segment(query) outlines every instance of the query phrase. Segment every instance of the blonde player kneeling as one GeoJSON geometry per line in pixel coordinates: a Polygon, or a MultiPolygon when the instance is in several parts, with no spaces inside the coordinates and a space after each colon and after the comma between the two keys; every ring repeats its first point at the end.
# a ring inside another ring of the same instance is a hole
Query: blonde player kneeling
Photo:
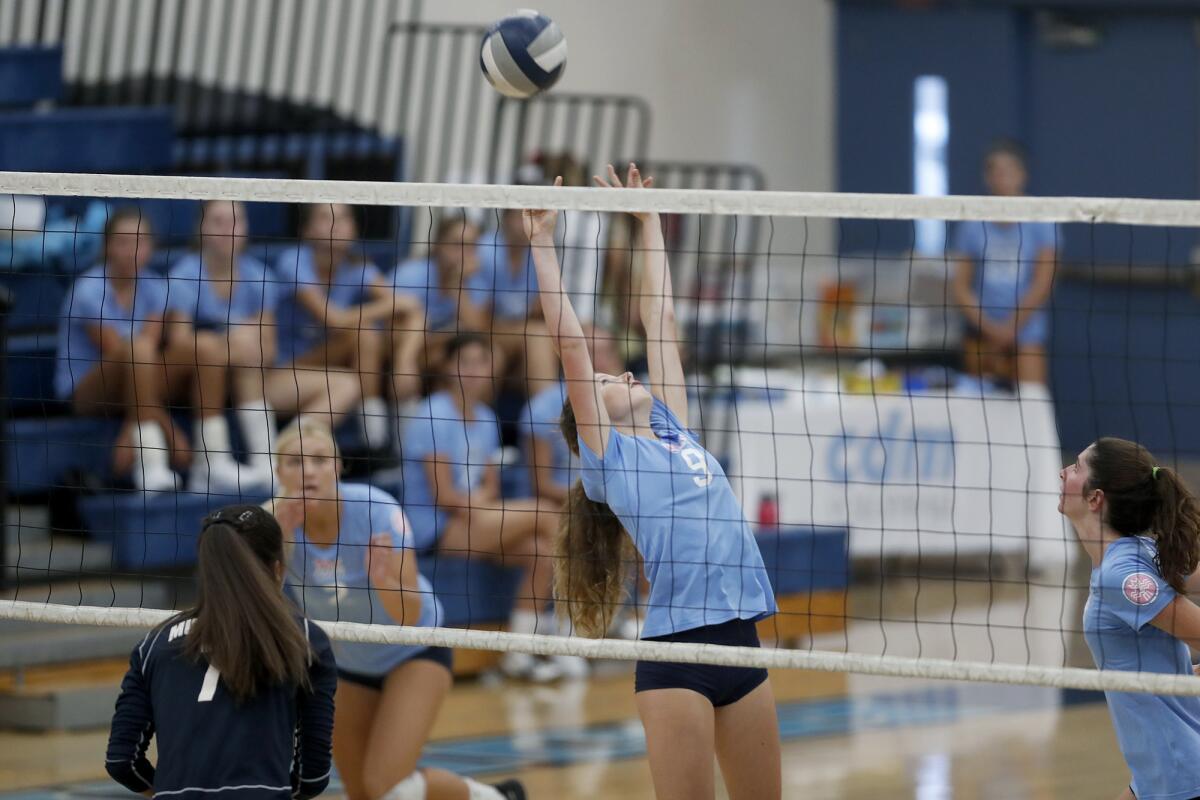
{"type": "MultiPolygon", "coordinates": [[[[276,470],[281,493],[271,504],[291,544],[286,585],[306,614],[315,619],[430,627],[438,625],[442,611],[429,582],[419,571],[406,516],[394,498],[374,486],[339,481],[340,459],[329,428],[303,421],[280,434],[276,470]]],[[[333,756],[349,800],[463,800],[523,800],[525,792],[516,780],[490,787],[441,769],[418,768],[418,760],[443,701],[452,686],[452,653],[448,648],[335,642],[338,670],[333,756]]]]}
{"type": "MultiPolygon", "coordinates": [[[[1200,554],[1200,507],[1192,493],[1172,470],[1158,466],[1145,447],[1118,438],[1100,438],[1060,472],[1062,482],[1059,511],[1069,519],[1093,564],[1084,616],[1084,634],[1098,669],[1192,675],[1189,647],[1200,648],[1200,608],[1185,597],[1185,582],[1195,572],[1200,554]]],[[[1187,800],[1200,797],[1200,697],[1157,696],[1143,693],[1106,692],[1106,697],[1121,751],[1132,774],[1131,785],[1119,795],[1120,800],[1187,800]]]]}
{"type": "MultiPolygon", "coordinates": [[[[557,212],[526,211],[544,317],[562,362],[569,395],[561,426],[570,446],[581,454],[582,482],[572,488],[556,561],[556,598],[563,601],[577,629],[585,635],[601,636],[620,602],[628,533],[643,558],[650,589],[642,639],[758,647],[755,622],[777,610],[757,542],[721,467],[687,429],[688,403],[675,323],[672,291],[659,215],[638,213],[646,257],[640,294],[652,390],[630,376],[595,372],[581,325],[563,288],[553,237],[557,212]]],[[[637,662],[635,684],[656,796],[660,798],[712,798],[715,791],[712,766],[715,753],[731,798],[767,799],[781,795],[780,743],[774,700],[766,670],[671,663],[637,662]]],[[[632,163],[625,181],[634,191],[648,185],[632,163]]],[[[619,187],[623,184],[611,166],[601,185],[619,187]]]]}

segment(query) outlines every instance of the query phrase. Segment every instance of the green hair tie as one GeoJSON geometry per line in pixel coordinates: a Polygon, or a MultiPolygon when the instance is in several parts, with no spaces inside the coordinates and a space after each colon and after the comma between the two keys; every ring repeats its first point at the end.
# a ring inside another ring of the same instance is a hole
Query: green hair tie
{"type": "Polygon", "coordinates": [[[1152,468],[1152,479],[1157,479],[1160,469],[1157,465],[1152,468]]]}

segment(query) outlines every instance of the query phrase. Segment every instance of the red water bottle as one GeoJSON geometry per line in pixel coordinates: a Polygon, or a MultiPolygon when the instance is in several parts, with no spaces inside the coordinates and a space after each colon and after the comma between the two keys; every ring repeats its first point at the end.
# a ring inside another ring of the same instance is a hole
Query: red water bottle
{"type": "Polygon", "coordinates": [[[777,498],[775,494],[768,493],[761,496],[758,508],[758,525],[760,529],[773,529],[777,527],[779,523],[779,515],[777,498]]]}

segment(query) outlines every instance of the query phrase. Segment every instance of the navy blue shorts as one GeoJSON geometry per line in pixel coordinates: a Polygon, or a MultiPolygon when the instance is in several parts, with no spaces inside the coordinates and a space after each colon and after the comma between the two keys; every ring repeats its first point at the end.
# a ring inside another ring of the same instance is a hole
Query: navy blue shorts
{"type": "MultiPolygon", "coordinates": [[[[757,668],[729,667],[682,663],[637,661],[635,673],[635,692],[679,688],[692,690],[706,697],[715,708],[736,703],[768,679],[768,670],[757,668]]],[[[755,622],[736,619],[723,623],[647,639],[647,641],[701,643],[750,647],[760,647],[755,622]]]]}
{"type": "MultiPolygon", "coordinates": [[[[349,671],[337,668],[337,679],[378,691],[382,690],[387,674],[379,675],[368,675],[349,671]]],[[[453,649],[441,647],[428,647],[412,656],[406,662],[416,660],[429,660],[442,665],[449,671],[453,672],[453,649]]]]}

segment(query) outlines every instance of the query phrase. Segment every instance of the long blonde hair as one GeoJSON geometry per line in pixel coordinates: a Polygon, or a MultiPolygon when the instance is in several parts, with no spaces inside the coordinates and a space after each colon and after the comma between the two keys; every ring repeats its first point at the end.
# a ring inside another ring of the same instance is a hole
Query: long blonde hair
{"type": "MultiPolygon", "coordinates": [[[[554,567],[554,593],[556,604],[569,618],[578,632],[585,637],[596,638],[603,636],[624,599],[626,565],[634,559],[633,543],[619,520],[608,505],[588,499],[581,481],[577,481],[569,491],[556,545],[554,567]]],[[[570,450],[578,456],[578,431],[573,409],[568,399],[564,405],[560,426],[570,450]]]]}

